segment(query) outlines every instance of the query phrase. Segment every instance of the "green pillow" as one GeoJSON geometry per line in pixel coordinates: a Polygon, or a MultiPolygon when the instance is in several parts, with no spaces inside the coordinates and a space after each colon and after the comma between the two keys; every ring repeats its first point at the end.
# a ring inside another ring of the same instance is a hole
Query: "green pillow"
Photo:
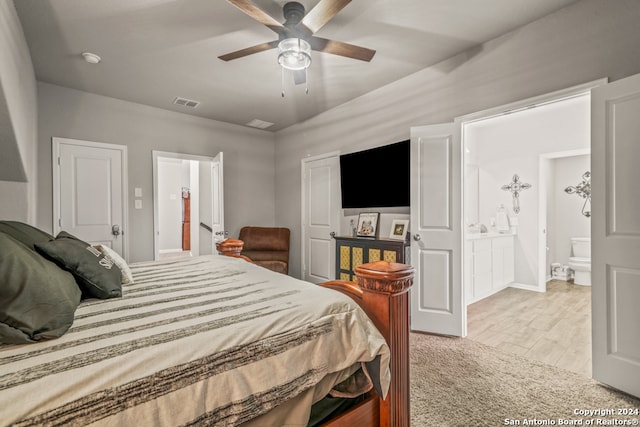
{"type": "Polygon", "coordinates": [[[121,285],[121,271],[112,261],[91,245],[62,230],[54,240],[34,245],[37,251],[47,258],[54,262],[60,267],[72,273],[81,289],[84,297],[93,297],[103,299],[118,297],[122,296],[121,285]]]}
{"type": "Polygon", "coordinates": [[[81,293],[72,275],[57,266],[6,233],[0,232],[0,344],[18,344],[35,342],[55,338],[64,334],[73,323],[75,311],[80,301],[81,293]]]}
{"type": "Polygon", "coordinates": [[[28,247],[32,250],[35,250],[34,244],[38,243],[43,243],[54,239],[53,236],[39,229],[25,223],[14,221],[0,221],[0,232],[3,232],[11,236],[28,247]]]}

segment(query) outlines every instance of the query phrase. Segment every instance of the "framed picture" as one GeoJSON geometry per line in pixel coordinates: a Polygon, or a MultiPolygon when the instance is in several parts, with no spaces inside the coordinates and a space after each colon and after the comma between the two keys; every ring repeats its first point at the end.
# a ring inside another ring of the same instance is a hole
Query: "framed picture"
{"type": "Polygon", "coordinates": [[[360,213],[358,218],[357,231],[357,237],[376,237],[379,213],[360,213]]]}
{"type": "Polygon", "coordinates": [[[409,220],[393,220],[392,223],[389,236],[390,239],[399,240],[405,241],[408,230],[409,220]]]}

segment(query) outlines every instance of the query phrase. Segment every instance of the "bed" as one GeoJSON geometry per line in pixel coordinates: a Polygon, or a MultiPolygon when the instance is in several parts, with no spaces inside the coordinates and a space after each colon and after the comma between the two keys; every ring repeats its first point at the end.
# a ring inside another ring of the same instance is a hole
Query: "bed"
{"type": "Polygon", "coordinates": [[[341,387],[357,378],[369,379],[357,404],[323,425],[408,425],[408,336],[406,292],[411,283],[412,270],[407,265],[383,263],[361,266],[357,273],[361,284],[333,281],[318,287],[252,264],[238,255],[243,242],[228,239],[218,247],[225,256],[212,255],[185,259],[131,264],[133,283],[122,285],[122,297],[104,299],[86,298],[77,307],[71,328],[58,338],[29,344],[0,346],[0,418],[2,425],[30,426],[51,425],[142,426],[236,425],[255,426],[281,425],[306,426],[312,404],[328,394],[361,394],[341,387]]]}

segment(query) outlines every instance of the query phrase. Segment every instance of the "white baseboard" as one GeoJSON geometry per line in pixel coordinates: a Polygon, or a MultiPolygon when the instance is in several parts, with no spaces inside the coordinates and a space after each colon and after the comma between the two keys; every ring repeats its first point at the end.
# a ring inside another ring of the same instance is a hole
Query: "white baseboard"
{"type": "Polygon", "coordinates": [[[467,306],[474,303],[491,296],[501,291],[510,287],[524,290],[537,292],[542,293],[546,292],[544,290],[540,290],[537,286],[525,284],[513,282],[508,285],[501,288],[497,288],[486,294],[480,297],[477,297],[464,302],[467,306]]]}
{"type": "Polygon", "coordinates": [[[510,287],[531,291],[543,293],[544,291],[539,289],[537,286],[533,285],[524,284],[515,282],[513,282],[508,286],[510,287]]]}
{"type": "Polygon", "coordinates": [[[466,301],[466,305],[472,304],[479,301],[489,297],[509,287],[508,285],[503,287],[494,289],[487,293],[481,296],[473,298],[468,301],[466,301]]]}

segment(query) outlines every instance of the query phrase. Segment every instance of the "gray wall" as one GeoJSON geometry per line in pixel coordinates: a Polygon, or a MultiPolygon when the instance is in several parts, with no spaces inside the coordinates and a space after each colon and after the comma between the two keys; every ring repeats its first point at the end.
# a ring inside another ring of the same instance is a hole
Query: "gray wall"
{"type": "Polygon", "coordinates": [[[36,80],[27,44],[12,1],[8,0],[0,0],[0,192],[2,199],[0,206],[0,219],[12,219],[31,223],[35,223],[37,170],[36,163],[37,123],[37,107],[36,80]]]}
{"type": "Polygon", "coordinates": [[[152,149],[214,157],[220,150],[224,153],[225,226],[231,236],[237,236],[240,228],[245,225],[273,226],[275,222],[274,155],[275,138],[272,133],[205,119],[70,89],[45,83],[38,83],[38,128],[38,196],[37,225],[44,230],[52,230],[52,194],[51,137],[60,137],[124,145],[128,146],[129,202],[129,261],[153,260],[153,222],[152,149]],[[143,192],[143,210],[134,209],[134,187],[141,187],[143,192]]]}
{"type": "Polygon", "coordinates": [[[290,274],[300,276],[300,255],[301,241],[300,161],[305,157],[335,151],[350,152],[394,142],[408,137],[410,127],[451,121],[456,117],[605,77],[615,80],[640,72],[640,0],[583,0],[555,13],[457,56],[449,59],[299,124],[278,132],[276,147],[276,225],[292,228],[290,274]]]}

